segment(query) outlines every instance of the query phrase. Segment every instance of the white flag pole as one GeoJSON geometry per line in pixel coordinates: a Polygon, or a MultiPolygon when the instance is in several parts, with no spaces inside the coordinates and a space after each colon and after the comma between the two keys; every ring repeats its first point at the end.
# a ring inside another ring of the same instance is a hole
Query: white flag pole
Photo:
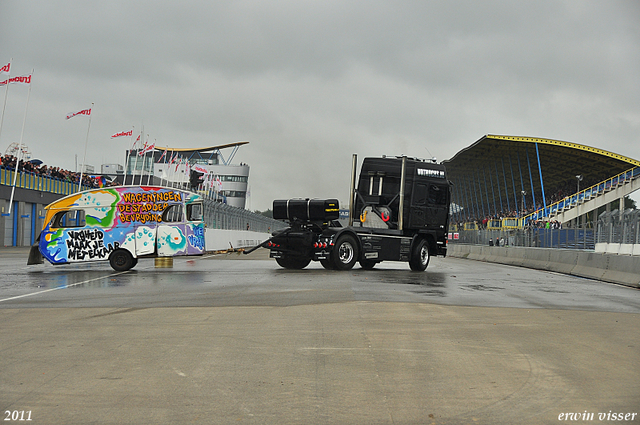
{"type": "MultiPolygon", "coordinates": [[[[5,112],[8,94],[9,83],[8,82],[10,79],[10,66],[9,67],[9,71],[7,74],[7,82],[5,92],[4,102],[3,106],[2,115],[0,119],[0,136],[2,132],[3,123],[5,112]]],[[[12,61],[12,57],[9,63],[9,65],[12,61]]]]}
{"type": "Polygon", "coordinates": [[[148,146],[149,136],[147,133],[147,139],[145,143],[145,149],[144,147],[145,152],[143,154],[143,163],[141,173],[140,181],[140,185],[144,184],[143,183],[143,180],[146,163],[146,158],[148,146]]]}
{"type": "MultiPolygon", "coordinates": [[[[124,175],[123,185],[126,185],[126,179],[128,167],[128,163],[130,155],[130,153],[133,148],[133,144],[134,143],[132,143],[131,148],[125,152],[124,175]]],[[[131,141],[133,142],[134,138],[134,131],[135,127],[133,126],[132,125],[132,130],[131,141]]]]}
{"type": "MultiPolygon", "coordinates": [[[[12,185],[12,189],[10,199],[9,209],[9,213],[12,214],[12,205],[14,197],[15,190],[18,172],[18,168],[20,159],[20,154],[23,153],[22,150],[23,138],[26,119],[31,90],[31,82],[29,82],[29,86],[28,93],[22,127],[20,139],[19,150],[18,156],[16,159],[16,167],[14,173],[14,179],[12,185]]],[[[32,76],[34,72],[33,68],[31,74],[32,76]]]]}
{"type": "MultiPolygon", "coordinates": [[[[140,155],[139,149],[137,149],[136,152],[136,158],[132,172],[132,180],[131,184],[134,185],[135,183],[135,172],[137,171],[137,167],[138,159],[140,155]]],[[[140,140],[140,146],[142,146],[142,140],[144,128],[142,126],[142,128],[141,132],[139,136],[140,140]]],[[[136,138],[136,145],[138,141],[136,138]]]]}
{"type": "Polygon", "coordinates": [[[154,167],[155,153],[154,154],[156,143],[157,143],[157,139],[154,139],[154,148],[150,151],[151,153],[151,169],[150,167],[147,183],[147,185],[150,185],[151,172],[154,171],[154,167]]]}
{"type": "Polygon", "coordinates": [[[82,187],[82,180],[86,163],[86,155],[88,143],[89,133],[93,111],[94,103],[92,103],[91,106],[90,110],[88,126],[83,159],[78,187],[78,192],[80,192],[82,187]]]}
{"type": "MultiPolygon", "coordinates": [[[[168,176],[165,170],[166,170],[167,158],[168,148],[168,144],[165,148],[164,155],[163,174],[161,175],[165,177],[166,177],[167,183],[168,186],[168,176]]],[[[163,186],[167,187],[164,185],[163,184],[163,180],[166,180],[162,177],[161,178],[161,186],[163,186]]]]}

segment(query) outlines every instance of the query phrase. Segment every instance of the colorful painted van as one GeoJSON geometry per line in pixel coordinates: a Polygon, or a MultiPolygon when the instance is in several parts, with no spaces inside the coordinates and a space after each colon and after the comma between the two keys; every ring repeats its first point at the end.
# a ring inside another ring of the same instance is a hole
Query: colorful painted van
{"type": "MultiPolygon", "coordinates": [[[[201,255],[205,248],[202,196],[179,189],[155,186],[122,186],[120,187],[93,189],[64,197],[46,207],[45,224],[40,236],[38,245],[33,246],[53,265],[79,262],[109,260],[111,267],[118,271],[128,270],[135,266],[139,257],[168,257],[184,255],[201,255]]],[[[28,264],[34,264],[42,261],[33,261],[34,252],[32,252],[28,264]]]]}

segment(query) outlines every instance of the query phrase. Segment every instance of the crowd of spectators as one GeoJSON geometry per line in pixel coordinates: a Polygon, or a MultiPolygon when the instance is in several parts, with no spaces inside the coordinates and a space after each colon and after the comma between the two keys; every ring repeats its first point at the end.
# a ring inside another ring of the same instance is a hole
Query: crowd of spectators
{"type": "MultiPolygon", "coordinates": [[[[488,215],[482,218],[463,218],[457,223],[460,229],[465,222],[475,222],[478,229],[486,229],[490,220],[501,220],[507,218],[519,218],[533,213],[542,208],[542,204],[535,207],[531,205],[522,212],[516,210],[506,211],[502,211],[498,214],[488,215]]],[[[562,185],[551,191],[551,195],[546,198],[546,205],[548,206],[576,193],[577,191],[577,183],[574,181],[569,181],[562,185]]],[[[558,229],[562,228],[561,223],[556,220],[531,220],[527,223],[529,227],[545,228],[558,229]]],[[[598,178],[587,181],[581,182],[580,190],[584,190],[600,182],[598,178]]]]}
{"type": "MultiPolygon", "coordinates": [[[[76,184],[78,185],[81,173],[69,171],[58,167],[53,167],[42,164],[37,165],[30,161],[18,160],[14,155],[0,155],[0,167],[11,170],[17,169],[20,172],[28,173],[33,175],[51,178],[76,184]]],[[[87,186],[91,188],[96,188],[106,186],[116,186],[119,184],[99,177],[83,174],[82,179],[83,185],[87,186]]]]}

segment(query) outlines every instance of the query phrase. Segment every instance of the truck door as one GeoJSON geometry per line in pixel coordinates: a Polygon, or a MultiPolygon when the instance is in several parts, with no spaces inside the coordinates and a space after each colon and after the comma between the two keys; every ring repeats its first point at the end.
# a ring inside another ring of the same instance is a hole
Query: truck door
{"type": "Polygon", "coordinates": [[[441,227],[446,223],[449,205],[449,189],[447,185],[430,183],[428,189],[426,226],[441,227]]]}
{"type": "Polygon", "coordinates": [[[409,228],[415,229],[424,227],[426,223],[426,208],[427,202],[428,184],[425,182],[415,181],[411,198],[409,228]]]}
{"type": "Polygon", "coordinates": [[[158,256],[172,256],[187,255],[188,251],[187,248],[188,244],[185,217],[184,204],[170,204],[164,211],[162,217],[162,221],[158,223],[157,232],[157,252],[158,256]]]}

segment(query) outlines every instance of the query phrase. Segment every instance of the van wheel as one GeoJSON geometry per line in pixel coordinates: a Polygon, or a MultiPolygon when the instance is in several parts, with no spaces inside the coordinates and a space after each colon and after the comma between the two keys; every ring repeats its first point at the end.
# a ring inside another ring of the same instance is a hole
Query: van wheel
{"type": "Polygon", "coordinates": [[[340,270],[350,270],[354,265],[358,259],[359,255],[357,241],[350,235],[343,235],[338,238],[337,242],[334,246],[331,256],[335,269],[340,270]]]}
{"type": "Polygon", "coordinates": [[[306,267],[310,263],[311,259],[303,257],[294,257],[288,256],[281,258],[276,258],[276,262],[282,267],[288,269],[302,269],[306,267]]]}
{"type": "Polygon", "coordinates": [[[416,271],[424,271],[427,267],[430,258],[429,249],[429,245],[426,239],[422,239],[417,243],[416,243],[412,251],[411,256],[409,263],[411,270],[416,271]]]}
{"type": "Polygon", "coordinates": [[[131,269],[137,262],[133,257],[130,252],[124,249],[119,249],[111,253],[109,257],[109,261],[112,268],[116,271],[126,271],[131,269]]]}

